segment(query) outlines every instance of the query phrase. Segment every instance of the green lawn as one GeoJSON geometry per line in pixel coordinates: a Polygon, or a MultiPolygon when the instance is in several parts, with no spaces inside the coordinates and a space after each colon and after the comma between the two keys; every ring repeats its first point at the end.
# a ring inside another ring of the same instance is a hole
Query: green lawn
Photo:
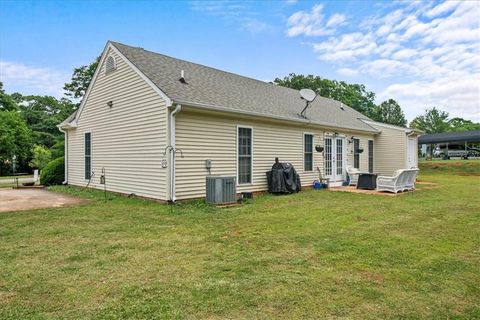
{"type": "Polygon", "coordinates": [[[169,206],[149,201],[110,195],[110,200],[104,201],[102,192],[60,187],[54,189],[92,199],[90,203],[77,207],[0,214],[0,319],[44,319],[48,318],[137,319],[176,318],[202,319],[303,318],[394,319],[443,318],[480,319],[480,161],[423,162],[420,180],[437,184],[421,184],[416,192],[392,197],[311,190],[288,196],[262,196],[240,207],[217,209],[198,202],[169,206]]]}

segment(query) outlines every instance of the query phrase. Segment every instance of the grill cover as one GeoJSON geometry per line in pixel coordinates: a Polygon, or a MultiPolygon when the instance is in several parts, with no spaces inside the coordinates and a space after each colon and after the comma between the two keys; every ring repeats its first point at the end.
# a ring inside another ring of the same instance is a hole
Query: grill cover
{"type": "Polygon", "coordinates": [[[270,193],[290,193],[297,192],[301,191],[301,187],[300,178],[292,164],[288,163],[281,163],[277,161],[272,167],[270,171],[266,172],[268,184],[268,189],[270,193]]]}

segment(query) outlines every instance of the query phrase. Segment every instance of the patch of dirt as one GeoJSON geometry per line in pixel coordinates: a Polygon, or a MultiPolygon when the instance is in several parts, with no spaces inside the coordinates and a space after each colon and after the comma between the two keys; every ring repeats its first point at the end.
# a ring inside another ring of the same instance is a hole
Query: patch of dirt
{"type": "Polygon", "coordinates": [[[45,208],[55,208],[76,205],[88,202],[87,200],[59,193],[57,193],[41,189],[32,189],[6,189],[0,190],[0,212],[6,212],[26,210],[45,208]]]}
{"type": "Polygon", "coordinates": [[[478,172],[457,172],[456,175],[465,176],[480,176],[480,173],[478,172]]]}
{"type": "Polygon", "coordinates": [[[416,184],[425,185],[437,185],[439,184],[431,182],[418,180],[417,179],[416,184]]]}
{"type": "Polygon", "coordinates": [[[384,280],[384,276],[381,274],[368,271],[365,271],[361,272],[361,277],[366,280],[377,284],[383,284],[384,280]]]}
{"type": "Polygon", "coordinates": [[[448,167],[460,167],[465,166],[465,163],[459,162],[447,162],[443,163],[437,163],[433,165],[430,166],[430,168],[435,169],[443,168],[448,167]]]}

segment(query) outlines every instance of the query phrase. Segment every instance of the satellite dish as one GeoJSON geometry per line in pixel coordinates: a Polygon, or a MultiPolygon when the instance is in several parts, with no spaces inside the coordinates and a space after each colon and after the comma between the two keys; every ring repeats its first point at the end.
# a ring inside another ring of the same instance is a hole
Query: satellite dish
{"type": "Polygon", "coordinates": [[[301,89],[300,92],[301,97],[308,102],[312,102],[315,98],[316,97],[316,93],[313,90],[309,89],[301,89]]]}

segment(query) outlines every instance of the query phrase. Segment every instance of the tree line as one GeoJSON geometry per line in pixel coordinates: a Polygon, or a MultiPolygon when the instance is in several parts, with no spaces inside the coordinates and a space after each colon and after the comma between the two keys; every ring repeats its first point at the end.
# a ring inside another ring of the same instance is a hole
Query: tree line
{"type": "MultiPolygon", "coordinates": [[[[64,85],[65,96],[60,99],[51,96],[12,94],[6,94],[0,81],[0,176],[10,174],[12,170],[12,161],[14,155],[17,166],[17,172],[30,172],[33,168],[41,169],[51,160],[64,156],[64,135],[58,130],[57,125],[65,119],[79,107],[79,101],[83,98],[99,62],[99,57],[90,64],[74,68],[71,80],[64,85]]],[[[404,113],[398,102],[393,99],[389,99],[379,104],[375,104],[375,93],[367,90],[364,84],[352,84],[342,81],[332,80],[312,75],[298,75],[293,73],[283,78],[275,78],[274,84],[299,90],[305,88],[311,89],[321,96],[338,100],[374,120],[400,126],[407,126],[407,121],[404,113]]],[[[448,113],[434,107],[426,110],[424,114],[416,117],[409,125],[429,133],[452,131],[479,130],[480,124],[460,118],[450,118],[448,113]]]]}
{"type": "MultiPolygon", "coordinates": [[[[278,78],[274,79],[275,84],[299,90],[305,88],[311,89],[321,96],[337,100],[352,108],[373,120],[399,126],[407,127],[407,122],[404,112],[398,102],[393,99],[386,100],[377,105],[375,102],[375,93],[368,91],[364,84],[350,84],[343,81],[332,80],[312,75],[299,75],[292,73],[282,79],[278,78]]],[[[436,106],[426,110],[423,115],[419,115],[410,122],[409,127],[419,129],[427,133],[435,133],[453,131],[457,131],[480,130],[480,123],[476,123],[462,118],[449,118],[449,113],[439,110],[436,106]]]]}
{"type": "Polygon", "coordinates": [[[84,95],[92,78],[99,61],[98,57],[93,63],[74,69],[71,80],[63,88],[65,92],[64,97],[58,99],[52,96],[32,95],[23,95],[19,93],[8,94],[4,91],[2,82],[0,82],[0,176],[12,174],[14,159],[16,164],[16,172],[28,173],[33,169],[41,169],[52,160],[64,156],[64,135],[59,130],[57,126],[78,108],[78,102],[84,95]]]}

